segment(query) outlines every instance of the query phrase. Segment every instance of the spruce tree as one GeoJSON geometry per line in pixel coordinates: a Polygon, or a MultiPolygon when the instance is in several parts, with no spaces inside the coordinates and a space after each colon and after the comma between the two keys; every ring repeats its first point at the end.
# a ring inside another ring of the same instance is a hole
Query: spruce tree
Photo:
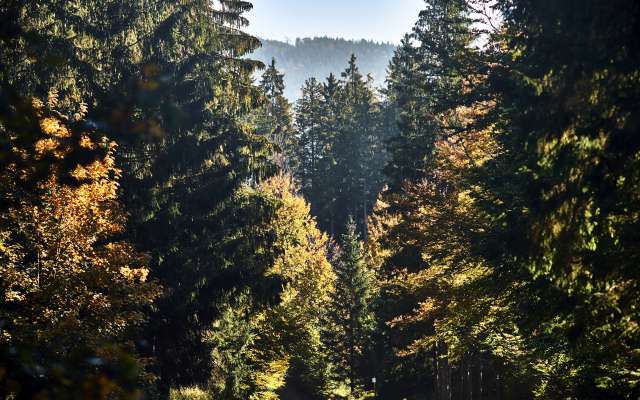
{"type": "Polygon", "coordinates": [[[408,34],[403,39],[390,64],[386,90],[389,103],[389,112],[393,113],[397,128],[390,136],[387,143],[390,159],[384,171],[389,178],[390,190],[399,192],[406,181],[415,182],[428,176],[429,170],[428,165],[433,154],[433,145],[436,135],[437,125],[429,108],[429,94],[425,91],[420,70],[420,58],[412,37],[408,34]]]}
{"type": "MultiPolygon", "coordinates": [[[[142,71],[148,84],[141,109],[145,117],[140,126],[151,131],[153,139],[134,142],[121,147],[125,159],[123,189],[125,201],[132,216],[128,231],[140,247],[152,255],[152,276],[160,281],[166,293],[159,301],[148,327],[148,354],[156,361],[153,370],[160,376],[160,389],[167,392],[170,388],[205,384],[209,376],[209,344],[203,340],[202,334],[225,308],[226,298],[266,282],[262,279],[270,254],[260,250],[269,246],[267,236],[251,229],[269,216],[269,206],[239,200],[237,193],[245,182],[265,175],[261,168],[269,163],[265,143],[240,122],[256,99],[257,89],[251,87],[252,62],[240,58],[258,45],[257,40],[239,30],[248,23],[242,14],[251,7],[247,2],[225,1],[218,4],[196,1],[180,7],[169,8],[171,17],[147,40],[144,55],[149,62],[142,71]],[[193,33],[189,35],[178,34],[183,31],[193,33]]],[[[267,296],[277,296],[277,290],[259,289],[267,296]]]]}
{"type": "Polygon", "coordinates": [[[356,58],[353,54],[340,80],[331,73],[321,88],[315,79],[306,82],[298,106],[297,123],[298,135],[305,144],[297,150],[308,166],[298,171],[298,177],[302,180],[304,193],[313,205],[313,210],[321,227],[333,236],[342,232],[349,215],[356,216],[358,230],[366,238],[367,232],[366,225],[377,194],[386,182],[382,170],[388,156],[384,144],[390,131],[385,123],[385,118],[378,95],[373,88],[371,76],[365,77],[359,71],[356,58]]]}
{"type": "Polygon", "coordinates": [[[331,147],[332,168],[329,173],[334,192],[334,223],[343,227],[349,215],[355,216],[359,232],[366,236],[366,227],[367,219],[377,192],[383,185],[380,162],[384,157],[380,155],[384,152],[381,145],[384,141],[379,122],[380,112],[378,101],[372,88],[370,77],[364,77],[358,69],[356,56],[352,55],[347,68],[342,74],[341,94],[339,98],[340,111],[337,116],[334,136],[331,147]]]}
{"type": "Polygon", "coordinates": [[[355,396],[356,390],[360,390],[363,383],[361,373],[365,368],[365,356],[371,345],[370,340],[373,329],[375,325],[372,304],[375,294],[375,278],[373,272],[365,262],[362,243],[359,238],[355,222],[350,218],[345,228],[345,233],[341,236],[339,253],[333,263],[336,279],[336,284],[328,314],[329,324],[328,341],[329,345],[332,350],[332,356],[340,378],[349,382],[351,394],[355,396]]]}
{"type": "MultiPolygon", "coordinates": [[[[406,310],[392,324],[411,344],[403,354],[419,362],[420,349],[432,351],[435,397],[478,395],[478,368],[490,366],[491,376],[485,368],[484,387],[502,398],[560,397],[591,398],[625,398],[636,394],[627,371],[634,359],[625,349],[637,348],[637,340],[627,333],[634,331],[636,285],[622,285],[610,298],[615,283],[635,281],[625,262],[610,263],[622,256],[632,260],[635,237],[624,233],[637,223],[628,189],[636,186],[635,161],[638,152],[635,140],[629,138],[634,125],[623,116],[637,97],[634,72],[637,64],[631,37],[638,20],[638,8],[628,2],[567,4],[527,1],[497,1],[505,23],[493,32],[484,32],[475,22],[486,1],[429,1],[414,31],[415,47],[405,49],[415,55],[414,89],[419,89],[413,108],[408,100],[400,110],[400,137],[391,143],[393,162],[388,168],[393,182],[383,198],[381,226],[389,227],[377,252],[385,257],[390,279],[383,288],[390,306],[406,310]],[[434,123],[423,151],[411,156],[410,130],[404,127],[402,113],[420,108],[427,113],[414,113],[416,125],[434,123]],[[448,367],[456,363],[463,376],[448,367]],[[445,384],[459,378],[460,386],[445,384]],[[613,176],[623,177],[616,187],[613,176]],[[604,28],[614,20],[615,29],[604,28]]],[[[398,96],[410,93],[409,88],[398,91],[398,96]]]]}
{"type": "Polygon", "coordinates": [[[321,227],[328,232],[333,238],[337,235],[342,225],[338,220],[338,211],[340,206],[336,203],[337,195],[340,189],[336,181],[335,172],[337,164],[336,154],[334,150],[335,142],[340,130],[342,113],[344,109],[343,105],[344,93],[342,89],[342,83],[332,72],[326,79],[322,86],[323,108],[323,115],[321,127],[323,138],[325,144],[324,155],[321,166],[321,178],[319,182],[320,191],[324,193],[324,196],[320,202],[322,208],[319,212],[318,216],[321,227]]]}
{"type": "Polygon", "coordinates": [[[307,199],[312,199],[312,212],[324,223],[325,219],[323,208],[328,200],[328,196],[324,182],[327,169],[328,150],[330,145],[328,132],[323,129],[326,116],[326,103],[323,97],[323,85],[314,78],[310,78],[306,82],[296,106],[296,125],[298,145],[296,149],[296,157],[298,161],[298,167],[296,175],[300,182],[302,192],[307,199]]]}
{"type": "Polygon", "coordinates": [[[426,392],[438,398],[447,398],[463,388],[452,387],[451,379],[460,379],[464,388],[476,373],[465,369],[483,348],[479,340],[469,334],[471,326],[482,313],[481,308],[459,313],[447,310],[467,303],[464,297],[473,291],[471,286],[458,294],[457,288],[449,284],[446,277],[463,281],[477,274],[477,260],[470,256],[472,248],[464,229],[481,229],[476,224],[474,210],[465,200],[467,179],[462,173],[468,166],[464,162],[480,162],[488,156],[482,152],[491,150],[489,138],[481,135],[473,124],[475,108],[487,107],[477,101],[478,86],[469,85],[484,80],[477,48],[473,44],[477,34],[473,29],[470,2],[433,0],[427,2],[412,33],[404,38],[390,65],[387,93],[388,111],[397,123],[395,134],[387,142],[390,159],[384,171],[389,176],[389,186],[382,194],[375,222],[385,228],[375,236],[384,256],[380,264],[385,281],[378,313],[380,320],[389,322],[381,325],[378,340],[385,375],[389,376],[389,387],[381,387],[382,392],[389,393],[399,390],[409,395],[426,392]],[[387,343],[390,337],[395,338],[392,346],[402,348],[401,357],[392,356],[387,343]],[[415,380],[426,382],[420,387],[412,387],[415,380]],[[467,149],[467,154],[460,154],[460,148],[467,149]],[[486,149],[477,142],[486,142],[486,149]],[[457,372],[450,368],[457,363],[457,372]]]}
{"type": "Polygon", "coordinates": [[[266,138],[274,147],[274,163],[282,170],[292,172],[295,168],[296,159],[294,153],[296,139],[294,135],[293,120],[291,105],[284,96],[284,74],[280,73],[276,67],[276,62],[274,58],[263,74],[260,84],[264,97],[262,106],[253,112],[250,119],[255,126],[257,134],[266,138]]]}
{"type": "Polygon", "coordinates": [[[574,4],[545,1],[499,2],[504,18],[504,45],[509,49],[501,60],[507,63],[507,68],[497,70],[494,89],[499,93],[497,137],[503,149],[495,161],[483,169],[483,183],[488,189],[480,199],[492,220],[491,251],[480,252],[511,280],[524,277],[515,312],[527,315],[518,322],[530,350],[531,364],[538,365],[538,391],[549,397],[604,398],[636,398],[639,392],[631,371],[639,362],[635,353],[640,344],[634,324],[638,321],[636,255],[638,222],[637,201],[639,144],[633,108],[640,96],[637,73],[640,63],[636,36],[640,12],[636,2],[622,1],[607,2],[587,1],[574,4]]]}

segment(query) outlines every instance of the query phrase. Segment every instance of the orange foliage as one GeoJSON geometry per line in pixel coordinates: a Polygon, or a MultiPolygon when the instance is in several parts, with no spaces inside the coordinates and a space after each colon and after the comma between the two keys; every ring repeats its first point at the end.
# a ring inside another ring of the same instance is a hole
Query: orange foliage
{"type": "Polygon", "coordinates": [[[409,272],[406,265],[387,265],[389,272],[384,285],[391,291],[413,299],[414,309],[409,313],[394,316],[387,324],[393,329],[405,330],[414,325],[427,323],[435,327],[435,332],[416,339],[396,351],[399,356],[410,356],[428,348],[432,348],[438,340],[448,343],[450,352],[457,351],[458,344],[470,338],[458,337],[459,328],[470,318],[481,318],[477,312],[484,307],[480,299],[475,305],[467,303],[470,298],[466,285],[486,276],[487,270],[471,252],[470,239],[471,233],[484,229],[484,223],[474,204],[474,192],[476,188],[471,172],[475,168],[494,158],[500,150],[491,133],[491,128],[477,129],[473,125],[490,110],[492,104],[476,104],[475,107],[459,107],[448,115],[441,115],[439,119],[443,129],[441,137],[435,142],[435,154],[429,179],[405,184],[402,193],[387,193],[383,196],[384,202],[379,202],[375,216],[370,224],[373,243],[369,244],[369,254],[382,265],[388,263],[398,249],[412,247],[418,250],[423,267],[409,272]]]}
{"type": "MultiPolygon", "coordinates": [[[[7,307],[2,307],[0,319],[9,322],[0,328],[0,340],[6,343],[45,344],[55,342],[57,348],[65,351],[77,345],[96,346],[119,337],[128,329],[144,321],[143,309],[158,295],[157,285],[147,282],[146,256],[138,252],[127,242],[115,238],[123,233],[126,216],[117,198],[119,171],[115,165],[114,153],[116,145],[105,140],[97,142],[84,133],[80,142],[81,147],[104,150],[104,156],[87,165],[77,165],[70,174],[77,181],[73,184],[61,184],[56,173],[58,168],[55,160],[51,165],[49,175],[38,183],[36,188],[27,193],[14,194],[16,200],[11,207],[0,212],[0,269],[2,301],[7,307]]],[[[72,135],[63,118],[45,114],[44,106],[35,102],[42,114],[41,125],[43,135],[35,140],[32,155],[21,150],[21,158],[63,160],[73,149],[67,139],[72,135]]],[[[30,170],[18,171],[11,167],[2,172],[2,181],[18,186],[17,179],[27,178],[30,170]]]]}

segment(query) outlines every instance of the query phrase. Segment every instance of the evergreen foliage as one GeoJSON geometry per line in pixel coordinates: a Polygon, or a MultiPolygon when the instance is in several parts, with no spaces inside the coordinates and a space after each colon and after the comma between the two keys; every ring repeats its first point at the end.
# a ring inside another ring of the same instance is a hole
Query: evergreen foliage
{"type": "Polygon", "coordinates": [[[292,172],[296,167],[295,149],[297,145],[293,125],[293,113],[291,105],[284,96],[284,75],[280,73],[276,67],[276,61],[273,59],[262,76],[260,86],[263,96],[263,105],[253,112],[250,118],[250,122],[255,128],[257,134],[266,138],[274,147],[274,157],[273,161],[282,171],[292,172]]]}
{"type": "Polygon", "coordinates": [[[317,206],[312,208],[321,228],[333,235],[341,234],[350,214],[356,217],[359,231],[366,235],[366,222],[376,196],[384,183],[382,167],[386,161],[386,151],[384,144],[387,131],[381,109],[381,102],[372,86],[370,77],[364,77],[358,69],[356,56],[352,55],[340,81],[332,73],[322,86],[314,77],[308,80],[302,90],[303,96],[297,103],[296,124],[300,144],[297,149],[297,157],[301,163],[296,175],[301,181],[304,195],[309,199],[319,199],[317,206]]]}
{"type": "Polygon", "coordinates": [[[363,389],[363,373],[368,370],[366,365],[368,352],[370,351],[370,339],[375,323],[372,305],[375,294],[375,279],[372,271],[365,262],[362,244],[356,231],[356,226],[353,220],[349,220],[346,227],[346,233],[342,235],[338,254],[334,262],[334,268],[336,276],[336,287],[332,297],[328,315],[329,325],[328,334],[328,342],[333,350],[333,361],[340,374],[339,378],[343,381],[349,382],[351,397],[363,389]]]}
{"type": "Polygon", "coordinates": [[[261,41],[244,32],[251,3],[243,0],[23,1],[0,1],[0,397],[10,399],[227,399],[232,400],[408,398],[445,400],[496,399],[637,399],[640,395],[639,263],[640,201],[640,44],[640,3],[630,0],[427,0],[415,26],[398,47],[327,39],[303,39],[293,46],[269,42],[257,53],[261,41]],[[377,89],[369,70],[381,77],[375,63],[390,60],[385,88],[377,89]],[[254,77],[263,64],[249,58],[272,52],[259,82],[254,77]],[[292,52],[311,61],[300,71],[285,55],[292,52]],[[285,97],[301,86],[300,98],[292,105],[285,97]]]}
{"type": "MultiPolygon", "coordinates": [[[[551,2],[499,1],[492,5],[482,1],[430,1],[393,61],[390,77],[391,98],[397,100],[400,133],[390,141],[391,161],[386,170],[391,180],[372,224],[376,242],[369,245],[385,274],[379,316],[388,322],[389,333],[381,332],[379,348],[387,349],[390,335],[400,338],[391,347],[397,355],[384,362],[390,384],[382,392],[412,395],[427,391],[437,398],[602,398],[633,398],[637,389],[630,378],[632,359],[621,354],[637,345],[633,326],[634,314],[620,282],[634,282],[621,262],[611,263],[613,255],[625,253],[625,228],[614,227],[618,211],[605,200],[623,196],[625,186],[634,175],[628,168],[637,156],[634,141],[625,136],[628,120],[616,113],[633,106],[633,89],[623,83],[636,76],[622,65],[635,65],[630,34],[637,25],[638,8],[629,2],[606,6],[598,2],[575,4],[551,2]],[[417,371],[406,368],[407,363],[421,363],[432,371],[430,388],[401,388],[407,376],[418,379],[417,371]],[[613,30],[605,28],[606,23],[619,8],[627,11],[613,30]],[[622,176],[625,184],[606,183],[607,177],[622,176]],[[620,134],[626,148],[615,148],[620,134]],[[602,160],[625,159],[614,166],[602,160]],[[498,12],[503,20],[486,21],[498,12]],[[571,43],[569,53],[559,43],[571,43]],[[416,127],[429,128],[418,136],[416,127]],[[607,187],[607,197],[596,194],[607,187]],[[607,95],[600,85],[607,80],[607,95]],[[402,82],[412,82],[410,91],[402,82]],[[394,96],[393,87],[403,88],[394,96]]],[[[635,224],[630,199],[620,200],[628,223],[635,224]]]]}
{"type": "Polygon", "coordinates": [[[332,74],[339,75],[343,68],[344,62],[354,53],[360,61],[361,69],[374,77],[376,86],[381,87],[385,81],[387,63],[393,55],[396,46],[390,43],[380,43],[364,40],[357,41],[326,37],[316,37],[314,38],[298,38],[292,44],[266,38],[261,38],[262,46],[250,56],[267,64],[274,58],[282,68],[286,75],[285,84],[285,97],[291,101],[298,101],[301,97],[300,89],[306,80],[313,77],[319,79],[332,74]]]}

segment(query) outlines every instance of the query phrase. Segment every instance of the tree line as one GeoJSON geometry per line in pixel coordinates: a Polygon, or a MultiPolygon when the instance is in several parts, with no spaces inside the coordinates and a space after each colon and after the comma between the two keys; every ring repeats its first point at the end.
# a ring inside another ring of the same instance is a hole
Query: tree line
{"type": "Polygon", "coordinates": [[[390,43],[381,43],[365,40],[351,40],[328,37],[316,37],[312,38],[297,38],[292,43],[264,38],[260,38],[262,46],[249,56],[267,64],[274,58],[278,61],[279,68],[285,73],[285,96],[292,101],[297,101],[300,96],[300,89],[308,77],[324,78],[332,72],[338,75],[344,68],[344,64],[351,54],[355,54],[358,58],[358,63],[361,70],[367,73],[371,73],[375,80],[375,85],[379,87],[384,85],[387,64],[393,55],[397,45],[390,43]]]}
{"type": "Polygon", "coordinates": [[[389,65],[385,89],[376,89],[351,56],[340,75],[307,79],[294,105],[285,98],[285,78],[274,59],[256,83],[252,78],[262,63],[249,59],[260,41],[244,32],[251,3],[239,0],[203,1],[66,2],[13,0],[0,3],[0,55],[0,291],[0,392],[5,398],[296,399],[630,399],[639,397],[638,277],[640,166],[637,107],[640,96],[639,6],[635,1],[427,0],[412,31],[406,35],[389,65]]]}

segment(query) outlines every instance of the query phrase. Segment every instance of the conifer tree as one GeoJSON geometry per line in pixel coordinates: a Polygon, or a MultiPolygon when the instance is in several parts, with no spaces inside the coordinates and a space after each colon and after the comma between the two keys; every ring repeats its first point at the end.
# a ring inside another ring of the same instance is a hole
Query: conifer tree
{"type": "Polygon", "coordinates": [[[497,139],[504,150],[483,171],[487,190],[480,200],[492,220],[490,236],[502,243],[488,242],[497,252],[480,252],[509,278],[509,283],[524,278],[514,313],[525,316],[517,323],[531,351],[528,355],[539,379],[538,395],[549,397],[626,398],[638,396],[638,390],[631,372],[638,359],[632,355],[639,345],[637,331],[633,326],[637,320],[637,274],[631,266],[635,260],[637,236],[628,232],[638,226],[636,196],[631,194],[638,183],[637,167],[638,154],[637,125],[630,116],[639,95],[636,73],[639,63],[635,34],[640,16],[637,4],[625,1],[603,3],[595,1],[581,2],[579,6],[550,2],[515,1],[498,4],[505,19],[504,37],[506,69],[498,70],[495,89],[499,93],[497,139]]]}
{"type": "Polygon", "coordinates": [[[310,78],[306,82],[296,106],[296,125],[298,145],[296,149],[296,155],[298,162],[298,168],[295,174],[301,184],[301,189],[306,198],[313,200],[311,204],[313,214],[319,217],[324,226],[325,216],[323,208],[327,205],[330,196],[327,192],[325,183],[328,166],[330,143],[330,135],[326,129],[326,102],[323,96],[323,85],[314,78],[310,78]]]}
{"type": "MultiPolygon", "coordinates": [[[[315,190],[304,193],[316,203],[321,203],[316,210],[321,227],[333,234],[340,233],[350,214],[357,216],[357,223],[359,231],[366,235],[366,222],[376,195],[384,183],[381,168],[386,159],[386,152],[384,148],[385,133],[382,128],[380,105],[371,84],[370,77],[365,78],[359,71],[356,61],[356,56],[352,56],[346,70],[342,73],[343,80],[339,81],[333,74],[329,76],[322,89],[322,101],[317,110],[322,113],[309,120],[306,113],[301,115],[302,128],[312,120],[318,133],[313,135],[320,138],[322,154],[317,168],[319,176],[315,180],[315,190]]],[[[307,100],[303,97],[301,105],[306,105],[307,100]]]]}
{"type": "MultiPolygon", "coordinates": [[[[261,44],[245,31],[252,2],[241,0],[9,1],[0,4],[0,398],[53,398],[250,399],[371,397],[369,379],[375,374],[380,398],[490,399],[634,399],[639,397],[640,333],[639,302],[640,150],[638,106],[640,99],[640,4],[631,0],[427,0],[411,33],[404,38],[389,66],[388,87],[378,92],[352,55],[342,75],[307,79],[294,112],[285,97],[284,77],[273,58],[257,85],[253,73],[263,65],[246,57],[261,44]],[[293,179],[278,170],[297,175],[303,200],[293,179]],[[321,231],[340,237],[338,246],[321,231]]],[[[321,38],[297,43],[322,52],[329,40],[321,38]]]]}
{"type": "Polygon", "coordinates": [[[356,217],[360,233],[364,225],[362,218],[365,212],[368,190],[367,168],[366,161],[371,121],[369,113],[373,105],[372,93],[368,87],[356,64],[356,57],[352,54],[347,69],[342,73],[343,85],[343,108],[340,118],[340,125],[332,149],[337,168],[333,170],[334,182],[337,186],[336,200],[336,221],[341,227],[347,220],[349,214],[356,217]]]}
{"type": "Polygon", "coordinates": [[[346,225],[346,232],[341,236],[339,253],[333,263],[336,276],[336,286],[328,312],[329,328],[327,335],[332,354],[339,378],[348,381],[351,395],[355,395],[357,391],[361,389],[362,379],[361,373],[365,368],[364,363],[366,355],[370,348],[371,334],[375,324],[372,305],[375,294],[375,277],[369,266],[365,264],[362,243],[359,238],[355,222],[351,218],[346,225]]]}
{"type": "MultiPolygon", "coordinates": [[[[126,235],[139,249],[149,254],[150,275],[167,288],[153,313],[141,351],[153,360],[152,371],[160,376],[160,392],[175,384],[186,385],[203,382],[207,377],[208,349],[200,334],[213,321],[227,294],[252,283],[267,284],[261,278],[272,254],[262,256],[259,249],[268,246],[268,236],[253,236],[250,227],[269,217],[268,204],[234,204],[236,193],[246,180],[258,180],[273,171],[266,142],[254,134],[241,121],[257,103],[258,88],[252,84],[252,72],[260,64],[242,57],[260,44],[257,39],[241,31],[248,23],[244,15],[251,7],[251,3],[239,0],[176,2],[162,0],[150,6],[145,0],[125,3],[85,1],[71,7],[67,2],[14,2],[0,4],[0,14],[11,24],[0,32],[2,60],[0,101],[3,127],[24,125],[25,113],[13,112],[35,93],[60,92],[62,110],[73,115],[72,101],[85,100],[90,107],[83,126],[119,141],[117,155],[122,169],[121,196],[129,215],[126,235]]],[[[99,152],[80,148],[65,159],[66,165],[89,164],[100,157],[99,152]]],[[[278,290],[264,290],[264,299],[277,296],[278,290]]]]}
{"type": "Polygon", "coordinates": [[[336,202],[339,187],[336,183],[335,168],[337,164],[336,155],[334,151],[335,142],[340,130],[343,107],[344,93],[342,89],[342,83],[332,72],[322,85],[322,94],[323,104],[321,122],[321,129],[324,146],[324,152],[320,170],[320,178],[318,181],[318,191],[321,195],[320,207],[317,214],[321,228],[328,232],[331,237],[335,237],[340,230],[341,224],[337,221],[339,205],[336,202]]]}
{"type": "Polygon", "coordinates": [[[263,105],[252,113],[251,119],[255,127],[257,134],[267,138],[274,147],[274,163],[282,170],[290,172],[294,170],[296,161],[294,154],[294,147],[296,146],[293,125],[293,118],[290,104],[284,96],[284,75],[279,72],[276,67],[276,62],[274,58],[263,74],[260,86],[264,95],[263,105]]]}
{"type": "Polygon", "coordinates": [[[399,192],[406,181],[415,182],[428,176],[429,172],[428,165],[433,153],[433,145],[436,134],[436,123],[429,108],[429,94],[425,91],[421,76],[419,51],[413,43],[413,38],[407,34],[403,39],[390,64],[386,90],[389,103],[388,107],[395,117],[396,130],[391,134],[387,145],[390,155],[390,159],[384,171],[389,178],[389,185],[391,190],[399,192]]]}
{"type": "Polygon", "coordinates": [[[483,340],[468,333],[478,317],[487,312],[479,294],[476,303],[463,311],[454,308],[468,305],[466,298],[474,290],[473,281],[482,277],[479,260],[472,256],[472,244],[463,229],[482,229],[468,196],[470,176],[462,172],[471,165],[479,165],[490,156],[484,153],[492,151],[491,137],[475,126],[489,107],[476,98],[485,79],[479,66],[482,60],[473,44],[477,34],[473,29],[470,4],[465,1],[444,1],[434,0],[427,3],[411,35],[406,36],[391,63],[388,81],[387,98],[398,123],[396,135],[388,141],[390,160],[385,170],[389,178],[389,187],[383,192],[381,205],[374,220],[380,232],[374,236],[381,245],[376,252],[384,254],[381,263],[384,279],[382,290],[384,294],[378,315],[387,325],[382,325],[379,338],[385,373],[391,375],[389,390],[406,390],[405,394],[427,393],[438,398],[447,398],[459,392],[463,398],[475,390],[468,382],[478,381],[475,370],[467,369],[486,348],[481,345],[483,340]],[[418,379],[427,382],[421,387],[405,387],[406,383],[418,379]],[[450,285],[448,278],[463,287],[459,298],[456,286],[450,285]],[[451,379],[463,381],[461,388],[456,388],[451,379]],[[398,376],[391,372],[394,368],[407,371],[398,376]],[[385,343],[389,337],[395,337],[392,346],[385,343]],[[407,363],[416,363],[412,369],[407,363]],[[456,371],[451,370],[458,363],[456,371]],[[469,286],[462,285],[468,280],[469,286]]]}
{"type": "MultiPolygon", "coordinates": [[[[621,332],[631,327],[636,313],[625,307],[603,319],[607,306],[598,301],[608,284],[632,279],[622,263],[615,267],[607,262],[627,251],[623,225],[638,223],[634,218],[616,219],[619,211],[598,194],[602,187],[628,208],[633,202],[622,188],[614,189],[607,177],[624,176],[625,183],[633,181],[631,154],[637,153],[634,141],[627,141],[624,150],[613,144],[631,130],[624,118],[611,130],[614,115],[599,112],[616,103],[615,109],[623,113],[637,93],[621,83],[633,78],[622,71],[638,60],[617,54],[618,49],[631,49],[630,32],[637,22],[638,10],[623,2],[614,6],[627,10],[614,33],[602,28],[614,17],[608,4],[583,3],[577,16],[571,6],[554,2],[497,2],[505,24],[488,36],[489,42],[483,48],[476,46],[487,33],[475,25],[477,15],[489,16],[483,1],[436,1],[429,1],[414,31],[418,85],[425,95],[417,104],[429,113],[417,116],[416,122],[436,122],[429,144],[423,176],[412,177],[401,170],[417,160],[403,144],[405,137],[391,143],[395,158],[387,170],[398,177],[384,196],[383,217],[375,225],[390,227],[375,254],[384,254],[382,265],[392,273],[383,288],[390,306],[406,311],[391,322],[391,328],[405,333],[410,346],[397,354],[419,361],[420,350],[432,350],[435,398],[478,396],[478,376],[489,391],[503,398],[624,398],[635,393],[624,372],[633,359],[616,353],[624,347],[635,348],[638,342],[621,332]],[[598,228],[607,226],[608,232],[621,232],[613,247],[598,228]],[[616,168],[600,163],[603,156],[624,160],[616,168]],[[597,77],[605,70],[608,82],[606,91],[597,77]],[[493,376],[478,374],[478,368],[490,366],[493,376]],[[603,343],[613,343],[608,335],[616,336],[616,344],[600,352],[603,343]],[[413,248],[414,257],[399,257],[406,248],[413,248]],[[556,43],[572,43],[569,53],[556,43]],[[457,363],[463,378],[449,367],[457,363]],[[609,49],[591,53],[581,49],[609,49]],[[606,218],[596,210],[608,209],[606,218]]],[[[612,304],[632,305],[629,295],[637,289],[632,285],[616,293],[612,304]]]]}
{"type": "Polygon", "coordinates": [[[123,190],[127,206],[132,214],[129,232],[139,246],[152,254],[152,273],[167,289],[151,319],[148,329],[149,340],[148,355],[156,360],[154,370],[160,377],[160,389],[166,393],[170,387],[203,386],[209,378],[211,344],[204,340],[203,333],[234,300],[234,293],[260,294],[257,303],[277,297],[278,289],[263,275],[273,256],[268,233],[252,229],[270,218],[271,206],[256,198],[244,198],[238,193],[247,180],[257,181],[268,175],[272,169],[267,140],[258,136],[244,122],[248,111],[257,104],[258,88],[251,85],[251,75],[256,64],[242,57],[257,46],[258,40],[240,30],[249,23],[243,15],[252,5],[243,1],[204,2],[198,1],[166,10],[172,16],[147,39],[144,56],[152,63],[143,70],[147,84],[146,101],[140,106],[147,117],[141,126],[151,128],[153,140],[138,141],[122,147],[125,160],[123,190]],[[184,31],[193,33],[188,35],[177,34],[184,31]]]}

